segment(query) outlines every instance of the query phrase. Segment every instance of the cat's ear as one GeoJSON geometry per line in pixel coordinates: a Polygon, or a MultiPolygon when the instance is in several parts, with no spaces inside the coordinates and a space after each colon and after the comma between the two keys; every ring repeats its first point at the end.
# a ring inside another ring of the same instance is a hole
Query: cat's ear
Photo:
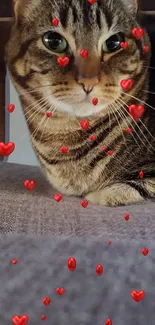
{"type": "Polygon", "coordinates": [[[133,14],[136,14],[138,10],[139,6],[139,0],[122,0],[122,1],[126,6],[129,11],[133,14]]]}
{"type": "Polygon", "coordinates": [[[28,0],[13,0],[13,11],[14,15],[16,18],[20,16],[24,11],[25,7],[28,3],[28,0]]]}

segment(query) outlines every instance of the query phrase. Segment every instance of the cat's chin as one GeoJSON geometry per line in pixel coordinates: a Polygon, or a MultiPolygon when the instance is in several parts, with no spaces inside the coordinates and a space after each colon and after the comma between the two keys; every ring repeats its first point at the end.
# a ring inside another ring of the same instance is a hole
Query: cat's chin
{"type": "Polygon", "coordinates": [[[55,97],[51,96],[49,98],[49,102],[53,107],[53,104],[55,108],[55,112],[67,113],[68,115],[80,117],[86,117],[90,116],[95,115],[102,111],[104,112],[108,106],[109,105],[104,103],[101,105],[93,106],[92,103],[87,102],[89,101],[83,101],[71,104],[65,103],[61,101],[58,101],[55,97]]]}

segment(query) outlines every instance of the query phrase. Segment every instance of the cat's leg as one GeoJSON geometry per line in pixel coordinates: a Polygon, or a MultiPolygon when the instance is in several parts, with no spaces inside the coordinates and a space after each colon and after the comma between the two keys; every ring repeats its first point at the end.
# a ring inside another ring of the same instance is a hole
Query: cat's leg
{"type": "Polygon", "coordinates": [[[98,204],[108,206],[114,206],[125,205],[142,202],[148,199],[154,199],[155,201],[155,179],[147,180],[148,179],[145,180],[129,181],[125,183],[116,183],[94,192],[88,194],[86,197],[89,201],[95,204],[98,204]]]}

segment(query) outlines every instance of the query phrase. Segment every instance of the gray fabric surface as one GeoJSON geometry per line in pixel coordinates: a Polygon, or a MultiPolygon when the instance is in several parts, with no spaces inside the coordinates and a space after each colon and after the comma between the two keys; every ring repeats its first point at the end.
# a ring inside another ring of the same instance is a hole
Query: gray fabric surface
{"type": "Polygon", "coordinates": [[[29,234],[36,233],[34,234],[67,235],[75,235],[80,236],[85,235],[104,236],[105,239],[110,240],[121,238],[150,239],[155,239],[155,203],[149,202],[144,204],[113,208],[96,205],[89,203],[87,209],[80,206],[80,198],[64,196],[62,202],[56,203],[52,196],[58,192],[49,185],[40,168],[36,167],[25,166],[7,163],[0,163],[0,198],[1,202],[0,213],[0,233],[11,233],[13,232],[29,234]],[[28,192],[25,188],[23,184],[26,179],[35,180],[37,184],[36,188],[32,192],[28,192]],[[130,219],[127,223],[124,219],[124,213],[129,213],[130,219]]]}
{"type": "Polygon", "coordinates": [[[61,237],[48,236],[0,235],[0,324],[5,325],[13,324],[11,319],[13,315],[21,315],[26,314],[30,317],[28,325],[37,325],[42,324],[41,315],[44,314],[48,317],[43,323],[47,325],[105,325],[106,318],[111,318],[114,325],[155,325],[155,289],[154,285],[155,281],[155,243],[152,241],[145,241],[137,242],[134,240],[127,241],[121,240],[114,240],[110,246],[103,238],[61,237]],[[145,298],[138,303],[131,298],[130,293],[133,290],[145,290],[145,298]],[[73,273],[69,272],[67,265],[67,261],[70,256],[74,256],[77,261],[77,270],[73,273]],[[102,263],[104,270],[102,276],[96,276],[95,269],[97,263],[102,263]],[[63,296],[58,296],[54,290],[58,287],[65,287],[65,292],[63,296]],[[45,307],[42,302],[43,297],[48,297],[52,300],[49,306],[45,307]],[[150,253],[146,257],[141,254],[141,247],[148,247],[150,253]],[[18,258],[18,262],[15,266],[11,262],[13,258],[18,258]]]}

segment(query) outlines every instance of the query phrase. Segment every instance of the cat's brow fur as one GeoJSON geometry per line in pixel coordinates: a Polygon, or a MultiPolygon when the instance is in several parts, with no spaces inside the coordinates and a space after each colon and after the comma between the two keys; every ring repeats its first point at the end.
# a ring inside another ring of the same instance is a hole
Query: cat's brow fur
{"type": "Polygon", "coordinates": [[[94,5],[90,5],[87,0],[14,0],[14,21],[11,36],[6,48],[7,61],[12,81],[20,95],[20,99],[31,135],[32,146],[49,180],[58,191],[69,195],[86,196],[91,202],[112,206],[116,205],[133,203],[155,198],[155,159],[154,144],[155,128],[150,127],[155,115],[153,109],[145,106],[145,113],[139,121],[135,122],[128,112],[128,105],[147,101],[147,94],[143,91],[148,89],[148,68],[150,56],[150,50],[145,54],[142,46],[150,44],[147,34],[140,40],[136,41],[132,34],[132,29],[139,26],[136,17],[136,0],[98,0],[94,5]],[[59,54],[53,53],[44,46],[42,40],[43,34],[50,30],[55,30],[65,37],[73,52],[67,52],[64,56],[70,56],[70,62],[65,68],[61,68],[56,61],[59,54]],[[123,32],[129,45],[127,49],[110,54],[105,54],[103,64],[101,64],[101,49],[103,42],[112,35],[119,32],[123,32]],[[83,75],[89,80],[99,74],[100,81],[90,95],[90,103],[85,103],[85,94],[82,87],[77,81],[77,74],[83,75]],[[123,94],[120,85],[120,80],[128,78],[133,78],[135,82],[133,88],[127,95],[123,94]],[[86,118],[90,124],[89,128],[85,131],[81,129],[80,122],[86,118]],[[90,53],[86,60],[82,59],[79,54],[81,49],[87,49],[90,53]],[[57,113],[47,120],[45,112],[55,108],[57,113]],[[51,21],[55,16],[60,22],[58,29],[52,26],[51,21]],[[91,102],[93,97],[99,98],[99,103],[95,108],[91,102]],[[62,146],[70,149],[65,155],[60,150],[62,146]],[[124,130],[129,127],[134,130],[129,136],[124,130]],[[139,170],[144,170],[144,179],[139,179],[139,170]],[[97,136],[94,141],[89,140],[91,135],[97,136]],[[109,155],[109,150],[113,151],[113,155],[109,155]],[[124,101],[123,108],[120,104],[124,101]],[[133,97],[139,98],[136,101],[133,97]],[[104,145],[107,149],[103,150],[104,145]]]}

